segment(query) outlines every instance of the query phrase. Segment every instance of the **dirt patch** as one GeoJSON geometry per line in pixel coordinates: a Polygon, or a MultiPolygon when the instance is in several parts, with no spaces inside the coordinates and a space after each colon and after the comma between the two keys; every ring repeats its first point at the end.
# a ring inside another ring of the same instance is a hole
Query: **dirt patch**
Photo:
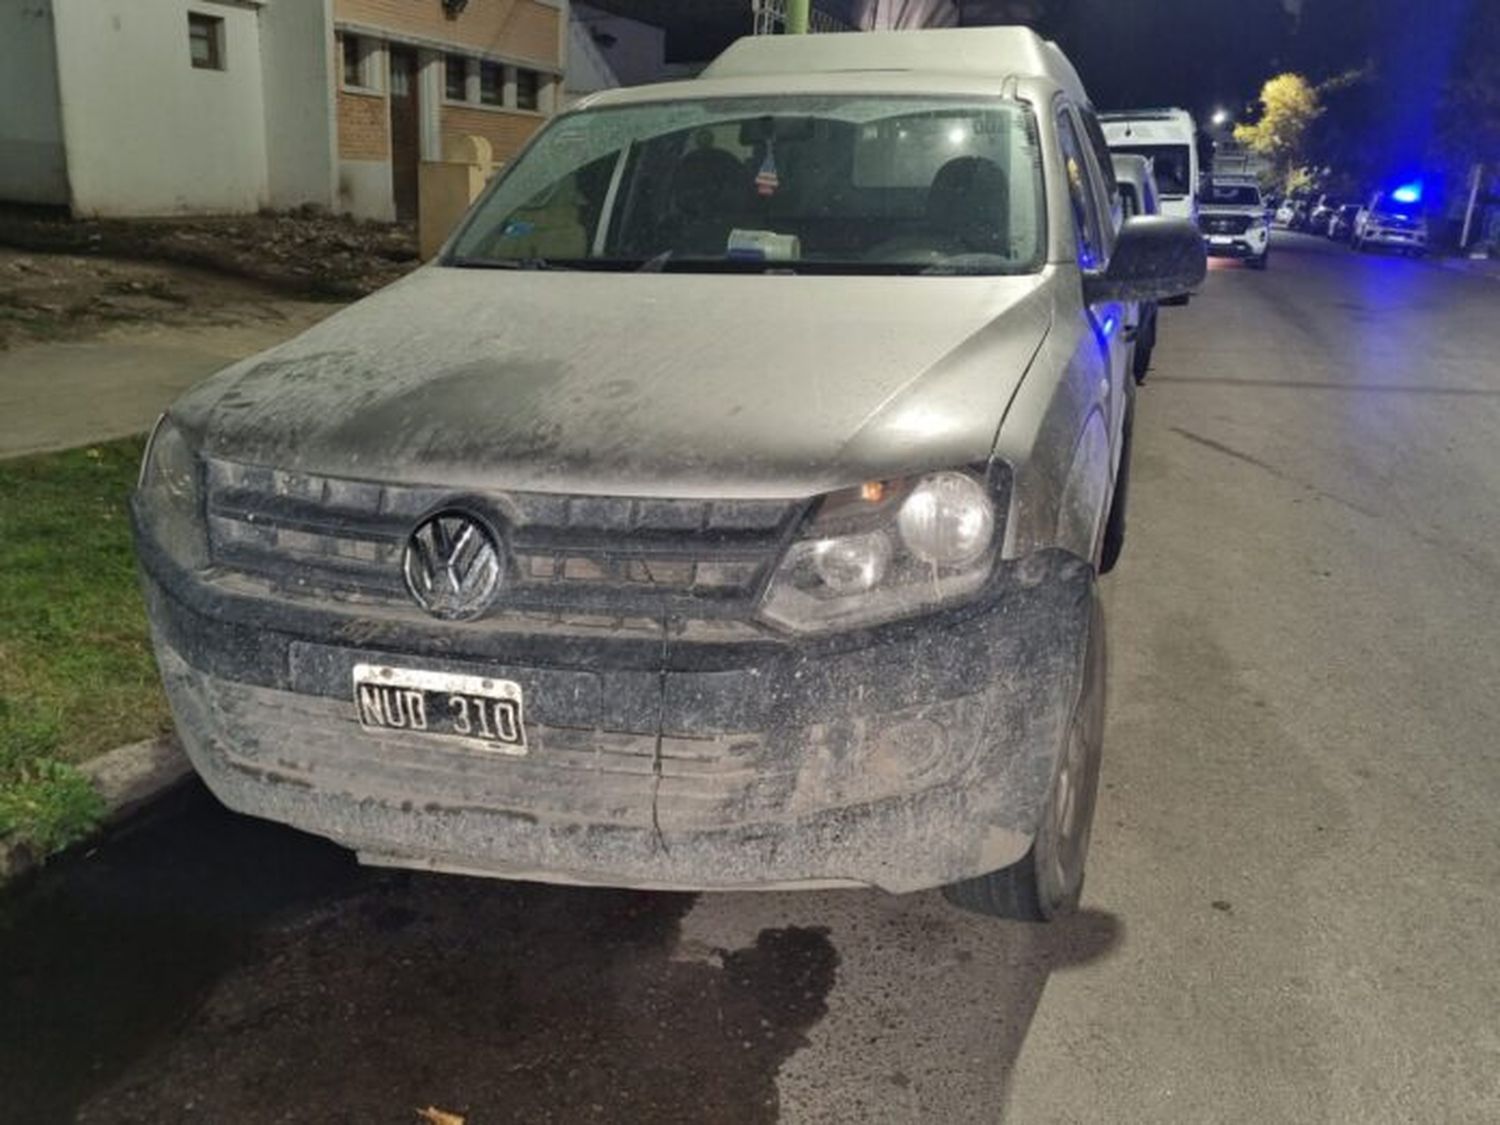
{"type": "Polygon", "coordinates": [[[85,338],[114,327],[151,326],[188,327],[234,326],[285,321],[290,301],[282,292],[259,283],[191,267],[96,256],[26,253],[0,248],[0,350],[32,343],[85,338]]]}
{"type": "Polygon", "coordinates": [[[208,218],[131,220],[72,220],[45,209],[0,207],[0,245],[28,252],[168,262],[258,281],[286,293],[348,300],[365,296],[415,268],[420,262],[413,225],[369,223],[315,212],[208,218]]]}

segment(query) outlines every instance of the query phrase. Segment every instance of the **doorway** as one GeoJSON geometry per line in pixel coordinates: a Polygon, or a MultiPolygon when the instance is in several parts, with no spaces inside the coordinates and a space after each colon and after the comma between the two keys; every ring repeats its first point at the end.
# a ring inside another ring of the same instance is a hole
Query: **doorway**
{"type": "Polygon", "coordinates": [[[390,70],[390,127],[394,206],[397,220],[412,220],[416,218],[418,206],[418,163],[420,157],[418,75],[418,62],[415,50],[393,46],[389,50],[390,70]]]}

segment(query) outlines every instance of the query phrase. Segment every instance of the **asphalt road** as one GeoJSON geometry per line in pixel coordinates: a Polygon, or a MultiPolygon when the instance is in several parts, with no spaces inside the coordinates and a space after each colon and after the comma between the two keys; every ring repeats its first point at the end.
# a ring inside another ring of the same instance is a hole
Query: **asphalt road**
{"type": "Polygon", "coordinates": [[[1106,765],[1084,913],[1068,924],[1039,929],[962,915],[932,893],[898,900],[875,893],[691,896],[577,890],[361,870],[335,847],[223,812],[196,790],[97,852],[65,862],[0,908],[0,1120],[411,1122],[429,1104],[484,1122],[1500,1121],[1500,364],[1500,284],[1401,259],[1364,257],[1298,236],[1279,237],[1269,272],[1217,267],[1190,308],[1164,310],[1157,364],[1140,397],[1129,548],[1107,588],[1112,663],[1106,765]]]}

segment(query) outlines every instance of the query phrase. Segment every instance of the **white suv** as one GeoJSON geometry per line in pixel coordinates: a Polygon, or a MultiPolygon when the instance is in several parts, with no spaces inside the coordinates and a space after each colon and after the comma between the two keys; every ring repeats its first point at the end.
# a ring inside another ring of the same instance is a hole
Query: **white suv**
{"type": "Polygon", "coordinates": [[[1416,204],[1401,204],[1390,194],[1382,192],[1373,196],[1368,206],[1362,209],[1355,220],[1351,240],[1352,247],[1359,252],[1372,247],[1392,248],[1406,254],[1424,256],[1428,249],[1428,235],[1425,221],[1416,204]]]}
{"type": "Polygon", "coordinates": [[[1207,251],[1210,255],[1242,258],[1253,268],[1264,269],[1268,263],[1270,233],[1263,200],[1257,182],[1247,178],[1218,178],[1204,184],[1200,192],[1199,224],[1204,236],[1207,251]]]}

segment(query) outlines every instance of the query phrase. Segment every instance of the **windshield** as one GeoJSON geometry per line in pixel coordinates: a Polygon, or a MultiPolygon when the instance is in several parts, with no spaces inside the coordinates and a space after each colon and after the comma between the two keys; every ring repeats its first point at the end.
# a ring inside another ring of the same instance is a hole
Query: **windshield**
{"type": "Polygon", "coordinates": [[[675,102],[573,113],[548,128],[483,200],[458,236],[448,262],[456,266],[614,268],[714,271],[783,269],[838,273],[920,272],[1013,273],[1037,270],[1043,257],[1041,172],[1036,131],[1031,111],[1013,102],[839,96],[743,98],[675,102]]]}
{"type": "Polygon", "coordinates": [[[1253,207],[1262,205],[1258,188],[1247,185],[1215,185],[1208,189],[1206,197],[1203,202],[1210,205],[1227,206],[1248,206],[1253,207]]]}
{"type": "Polygon", "coordinates": [[[1179,198],[1187,196],[1192,179],[1189,145],[1110,145],[1112,151],[1145,156],[1151,163],[1159,194],[1166,198],[1179,198]]]}

